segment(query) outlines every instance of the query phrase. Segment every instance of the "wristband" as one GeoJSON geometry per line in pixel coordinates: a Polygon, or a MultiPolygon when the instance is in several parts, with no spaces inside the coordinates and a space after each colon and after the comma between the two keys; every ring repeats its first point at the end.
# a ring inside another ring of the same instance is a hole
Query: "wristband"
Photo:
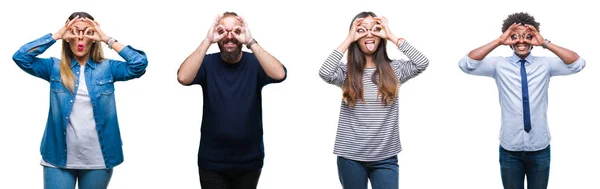
{"type": "Polygon", "coordinates": [[[249,49],[250,49],[253,44],[257,43],[257,42],[254,38],[245,46],[249,49]]]}
{"type": "Polygon", "coordinates": [[[117,40],[111,37],[107,37],[107,42],[109,49],[113,49],[112,47],[115,42],[119,42],[117,40]]]}
{"type": "Polygon", "coordinates": [[[405,39],[401,38],[398,38],[396,42],[397,45],[399,46],[400,45],[400,41],[405,39]]]}
{"type": "Polygon", "coordinates": [[[543,48],[546,49],[547,49],[547,46],[551,41],[547,39],[545,39],[544,43],[542,45],[543,48]]]}

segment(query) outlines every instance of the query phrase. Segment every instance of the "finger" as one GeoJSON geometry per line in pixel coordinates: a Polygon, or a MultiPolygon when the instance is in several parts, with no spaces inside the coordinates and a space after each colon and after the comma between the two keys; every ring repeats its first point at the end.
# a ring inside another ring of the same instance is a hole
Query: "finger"
{"type": "Polygon", "coordinates": [[[515,29],[518,25],[521,25],[517,23],[513,23],[507,30],[508,32],[510,30],[511,31],[515,29]]]}
{"type": "Polygon", "coordinates": [[[227,36],[227,32],[222,32],[224,33],[218,34],[219,39],[220,38],[223,38],[227,36]]]}
{"type": "Polygon", "coordinates": [[[364,32],[368,31],[367,30],[366,28],[362,26],[358,26],[358,28],[357,26],[355,32],[359,32],[357,31],[361,30],[364,32]]]}
{"type": "Polygon", "coordinates": [[[537,29],[533,26],[528,24],[524,25],[527,27],[528,27],[529,30],[533,31],[533,33],[538,33],[537,29]]]}
{"type": "Polygon", "coordinates": [[[243,24],[241,25],[247,28],[248,27],[247,23],[243,17],[239,16],[237,17],[240,22],[243,24]]]}
{"type": "Polygon", "coordinates": [[[79,17],[79,15],[76,16],[76,17],[71,20],[68,20],[67,24],[66,25],[67,29],[69,27],[74,23],[76,22],[74,21],[77,21],[79,17]]]}
{"type": "Polygon", "coordinates": [[[379,37],[384,38],[385,30],[381,29],[379,31],[375,30],[375,26],[373,29],[373,31],[371,31],[372,34],[379,37]]]}
{"type": "Polygon", "coordinates": [[[95,27],[95,23],[91,22],[93,21],[87,18],[84,18],[81,20],[89,24],[93,27],[95,27]]]}
{"type": "Polygon", "coordinates": [[[357,27],[359,26],[364,19],[365,18],[359,18],[355,20],[353,25],[357,27]]]}
{"type": "Polygon", "coordinates": [[[386,23],[384,21],[380,20],[376,20],[376,23],[383,28],[387,27],[386,26],[386,23]]]}
{"type": "Polygon", "coordinates": [[[86,28],[84,32],[84,35],[95,35],[97,32],[92,28],[86,28]]]}
{"type": "Polygon", "coordinates": [[[240,26],[235,26],[232,31],[237,31],[235,30],[243,31],[244,27],[240,26]]]}
{"type": "Polygon", "coordinates": [[[94,26],[99,27],[99,25],[100,25],[98,21],[90,19],[91,18],[84,18],[89,21],[89,23],[93,25],[94,26]]]}
{"type": "Polygon", "coordinates": [[[355,32],[357,36],[366,35],[368,32],[366,28],[362,26],[358,26],[355,31],[355,32]]]}
{"type": "Polygon", "coordinates": [[[377,32],[384,31],[385,29],[385,27],[381,25],[376,25],[371,29],[377,32]],[[378,30],[380,31],[377,31],[378,30]]]}
{"type": "Polygon", "coordinates": [[[234,32],[232,32],[233,37],[238,41],[242,43],[245,43],[241,36],[239,36],[241,35],[234,32]]]}
{"type": "Polygon", "coordinates": [[[213,28],[215,32],[216,31],[220,36],[220,34],[227,33],[227,31],[226,31],[224,26],[222,25],[218,25],[213,28]]]}
{"type": "Polygon", "coordinates": [[[100,41],[99,37],[98,37],[95,35],[86,35],[82,36],[90,40],[95,41],[100,41]]]}
{"type": "Polygon", "coordinates": [[[511,37],[514,33],[514,28],[518,25],[517,23],[513,23],[512,25],[507,28],[507,29],[503,34],[504,38],[509,37],[511,37]]]}
{"type": "Polygon", "coordinates": [[[222,16],[222,14],[218,14],[215,18],[213,25],[213,27],[218,25],[218,23],[222,16]]]}
{"type": "Polygon", "coordinates": [[[382,23],[387,23],[387,19],[385,17],[381,16],[377,17],[374,17],[374,20],[379,21],[382,23]]]}
{"type": "Polygon", "coordinates": [[[95,21],[88,18],[85,18],[86,21],[94,27],[97,28],[99,27],[99,24],[95,21]]]}
{"type": "Polygon", "coordinates": [[[84,18],[80,19],[80,20],[93,26],[93,25],[88,18],[84,18]]]}
{"type": "Polygon", "coordinates": [[[227,32],[223,32],[225,33],[219,34],[214,38],[215,42],[219,42],[220,41],[227,36],[227,32]]]}
{"type": "Polygon", "coordinates": [[[518,34],[516,39],[513,39],[511,37],[508,44],[510,45],[513,45],[519,42],[519,38],[518,34]]]}
{"type": "Polygon", "coordinates": [[[70,30],[71,34],[77,36],[78,34],[76,29],[75,28],[71,28],[70,30]]]}
{"type": "Polygon", "coordinates": [[[240,36],[241,34],[245,34],[245,30],[246,31],[244,27],[238,26],[235,27],[231,30],[233,31],[231,31],[235,38],[235,36],[240,36]]]}
{"type": "Polygon", "coordinates": [[[356,35],[356,39],[359,39],[366,36],[368,33],[369,32],[365,32],[363,33],[359,33],[356,35]]]}
{"type": "Polygon", "coordinates": [[[70,29],[70,33],[65,33],[67,34],[63,35],[63,39],[73,39],[78,37],[77,32],[76,33],[75,29],[70,29]]]}

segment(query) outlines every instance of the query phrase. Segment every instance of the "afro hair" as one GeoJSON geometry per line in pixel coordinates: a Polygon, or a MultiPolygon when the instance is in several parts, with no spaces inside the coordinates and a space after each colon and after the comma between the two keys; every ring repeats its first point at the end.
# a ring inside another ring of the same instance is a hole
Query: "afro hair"
{"type": "Polygon", "coordinates": [[[529,13],[520,12],[519,13],[515,13],[508,16],[503,22],[502,30],[503,34],[513,23],[518,23],[531,25],[535,27],[535,29],[539,31],[539,27],[540,23],[536,22],[534,17],[528,14],[529,13]]]}

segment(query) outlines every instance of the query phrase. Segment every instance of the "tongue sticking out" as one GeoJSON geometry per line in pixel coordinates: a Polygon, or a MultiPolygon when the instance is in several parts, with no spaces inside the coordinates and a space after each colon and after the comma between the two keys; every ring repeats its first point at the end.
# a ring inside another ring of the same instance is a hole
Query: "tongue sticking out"
{"type": "Polygon", "coordinates": [[[375,47],[375,44],[373,43],[368,43],[370,44],[366,44],[366,46],[369,51],[373,51],[375,47]]]}

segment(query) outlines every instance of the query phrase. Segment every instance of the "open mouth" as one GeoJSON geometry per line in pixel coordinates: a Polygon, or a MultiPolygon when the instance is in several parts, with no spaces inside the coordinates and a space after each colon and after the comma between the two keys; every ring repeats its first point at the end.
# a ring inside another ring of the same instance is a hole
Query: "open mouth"
{"type": "Polygon", "coordinates": [[[228,48],[233,48],[237,47],[237,44],[231,41],[230,42],[224,43],[224,46],[228,48]]]}
{"type": "Polygon", "coordinates": [[[373,40],[367,40],[366,42],[365,40],[365,44],[368,50],[370,51],[374,51],[375,47],[375,41],[373,40]]]}
{"type": "Polygon", "coordinates": [[[82,44],[78,44],[77,49],[79,51],[83,51],[84,49],[84,45],[82,44]]]}
{"type": "Polygon", "coordinates": [[[528,50],[529,46],[530,45],[524,44],[518,44],[514,46],[516,47],[515,48],[520,51],[524,51],[528,50]]]}

